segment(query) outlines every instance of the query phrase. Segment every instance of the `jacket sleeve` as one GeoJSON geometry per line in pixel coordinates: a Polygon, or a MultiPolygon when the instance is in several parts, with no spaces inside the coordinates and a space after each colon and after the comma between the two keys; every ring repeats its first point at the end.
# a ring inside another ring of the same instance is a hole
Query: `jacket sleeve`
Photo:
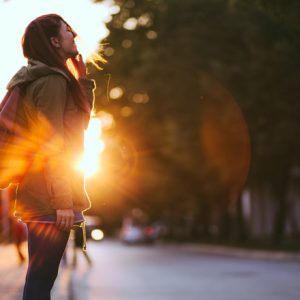
{"type": "Polygon", "coordinates": [[[86,94],[87,100],[89,104],[91,110],[93,109],[94,103],[94,94],[95,84],[94,80],[86,78],[79,78],[79,82],[85,94],[86,94]]]}
{"type": "Polygon", "coordinates": [[[37,110],[37,115],[39,136],[41,139],[41,150],[45,158],[44,174],[50,198],[51,204],[54,209],[65,209],[73,207],[71,184],[66,171],[66,166],[67,160],[65,159],[64,146],[64,112],[67,99],[67,83],[65,78],[60,75],[47,75],[39,79],[39,83],[36,87],[36,91],[34,91],[34,100],[37,110]]]}

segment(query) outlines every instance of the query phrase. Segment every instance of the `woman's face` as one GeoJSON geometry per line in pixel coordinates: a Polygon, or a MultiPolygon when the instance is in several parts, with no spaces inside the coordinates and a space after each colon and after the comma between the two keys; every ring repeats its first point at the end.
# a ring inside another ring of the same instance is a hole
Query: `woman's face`
{"type": "Polygon", "coordinates": [[[66,60],[69,58],[74,57],[78,54],[77,46],[74,39],[76,35],[70,26],[65,23],[62,20],[58,38],[58,46],[59,44],[58,50],[63,58],[66,60]]]}

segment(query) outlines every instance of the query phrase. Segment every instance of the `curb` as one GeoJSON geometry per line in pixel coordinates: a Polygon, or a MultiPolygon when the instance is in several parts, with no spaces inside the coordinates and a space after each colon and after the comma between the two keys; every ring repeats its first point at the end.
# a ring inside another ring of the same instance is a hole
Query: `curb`
{"type": "Polygon", "coordinates": [[[300,262],[300,253],[298,252],[293,253],[284,251],[257,250],[253,250],[234,247],[224,246],[218,246],[206,244],[191,244],[187,243],[189,244],[178,245],[178,248],[183,250],[210,255],[215,255],[228,256],[240,258],[260,259],[265,260],[289,261],[295,261],[300,262]]]}

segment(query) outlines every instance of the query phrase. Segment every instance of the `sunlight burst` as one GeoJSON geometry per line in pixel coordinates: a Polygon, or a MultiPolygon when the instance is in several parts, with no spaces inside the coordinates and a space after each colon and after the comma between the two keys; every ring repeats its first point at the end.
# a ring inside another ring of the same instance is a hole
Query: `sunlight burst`
{"type": "Polygon", "coordinates": [[[84,141],[84,155],[81,161],[79,162],[78,167],[81,171],[83,171],[86,177],[90,177],[96,173],[100,165],[100,156],[101,152],[105,149],[105,142],[101,139],[102,131],[102,124],[100,118],[92,117],[89,124],[88,128],[85,132],[84,141]]]}

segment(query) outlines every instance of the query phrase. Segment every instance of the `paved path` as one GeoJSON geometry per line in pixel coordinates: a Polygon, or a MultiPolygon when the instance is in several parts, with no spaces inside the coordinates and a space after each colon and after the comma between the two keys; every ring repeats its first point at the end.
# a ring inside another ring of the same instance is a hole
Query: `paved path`
{"type": "MultiPolygon", "coordinates": [[[[20,264],[18,260],[17,253],[13,245],[6,245],[0,244],[0,300],[21,300],[22,296],[22,292],[24,284],[26,272],[27,264],[27,260],[24,264],[20,264]]],[[[61,268],[59,273],[58,278],[54,287],[52,295],[53,300],[68,300],[70,278],[70,274],[71,268],[61,268]]],[[[26,253],[26,242],[23,246],[24,250],[24,253],[26,253]]]]}
{"type": "Polygon", "coordinates": [[[26,267],[23,265],[19,266],[16,254],[16,250],[11,246],[2,246],[1,244],[0,249],[0,295],[1,300],[9,300],[20,299],[20,297],[22,290],[25,273],[26,267]]]}
{"type": "MultiPolygon", "coordinates": [[[[70,262],[73,252],[70,246],[68,254],[69,264],[61,267],[52,295],[52,300],[214,300],[300,300],[300,260],[298,255],[279,252],[252,251],[222,247],[212,247],[208,245],[188,245],[176,246],[172,245],[136,246],[126,246],[117,241],[106,240],[100,243],[94,242],[89,242],[88,251],[93,260],[93,267],[89,266],[82,255],[78,252],[78,263],[75,269],[71,267],[70,262]]],[[[0,300],[20,300],[25,276],[26,265],[19,266],[13,245],[4,246],[0,244],[0,300]]]]}
{"type": "MultiPolygon", "coordinates": [[[[262,252],[258,251],[249,258],[241,250],[225,248],[217,254],[208,254],[209,250],[208,245],[202,247],[190,245],[184,246],[166,246],[162,245],[148,246],[126,246],[114,241],[105,241],[99,244],[89,243],[89,251],[94,260],[94,266],[90,269],[82,258],[78,268],[71,276],[72,292],[71,300],[190,300],[300,300],[300,261],[293,256],[275,255],[269,252],[265,254],[268,260],[262,259],[262,252]],[[234,256],[234,251],[238,256],[234,256]]],[[[213,247],[209,249],[216,251],[219,247],[213,247]]]]}

